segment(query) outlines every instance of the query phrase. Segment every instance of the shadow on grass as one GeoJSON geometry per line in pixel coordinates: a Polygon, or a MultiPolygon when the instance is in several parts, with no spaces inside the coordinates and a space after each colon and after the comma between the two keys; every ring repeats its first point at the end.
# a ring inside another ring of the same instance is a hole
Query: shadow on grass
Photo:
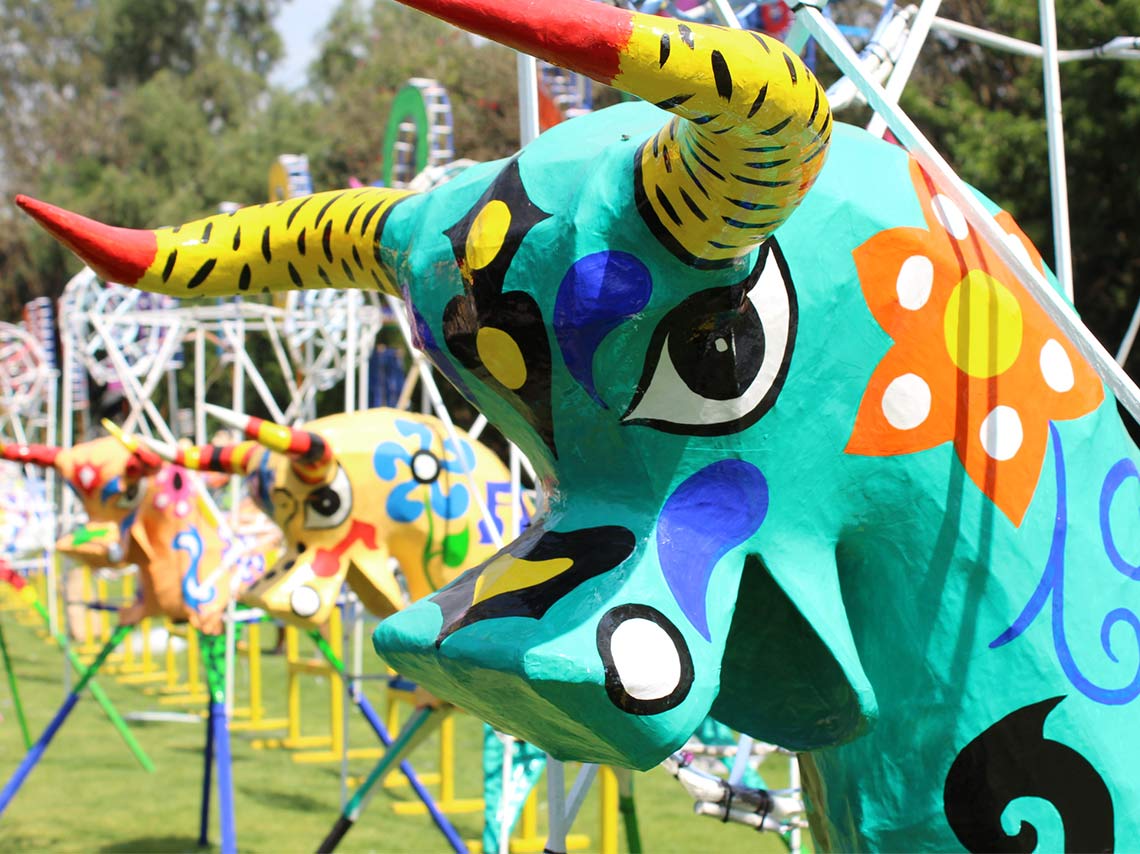
{"type": "Polygon", "coordinates": [[[153,852],[153,854],[184,854],[184,852],[209,852],[217,849],[212,845],[206,848],[198,848],[198,838],[194,836],[180,835],[182,836],[151,836],[125,840],[101,847],[97,850],[103,854],[132,854],[132,852],[153,852]]]}
{"type": "Polygon", "coordinates": [[[263,788],[243,787],[238,787],[238,792],[243,796],[271,806],[276,810],[303,812],[329,813],[330,821],[335,817],[331,814],[329,804],[326,800],[316,799],[302,793],[270,791],[263,788]]]}

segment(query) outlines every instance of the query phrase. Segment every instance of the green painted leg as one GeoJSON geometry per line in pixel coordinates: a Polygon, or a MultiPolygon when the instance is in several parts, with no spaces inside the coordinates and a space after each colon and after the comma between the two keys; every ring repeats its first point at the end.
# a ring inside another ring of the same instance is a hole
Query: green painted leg
{"type": "MultiPolygon", "coordinates": [[[[91,679],[86,683],[86,687],[120,735],[136,759],[145,771],[154,772],[154,765],[132,734],[128,726],[98,683],[91,679]]],[[[61,634],[54,634],[53,638],[59,647],[67,656],[73,668],[80,673],[84,673],[84,666],[61,634]]],[[[32,601],[32,605],[44,621],[50,627],[50,618],[44,606],[39,601],[32,601]]],[[[119,626],[116,630],[116,636],[122,630],[122,637],[126,637],[133,627],[129,626],[119,626]]]]}
{"type": "Polygon", "coordinates": [[[374,785],[416,745],[435,728],[425,726],[433,716],[438,724],[447,712],[425,706],[414,712],[367,778],[356,791],[317,850],[319,854],[331,854],[358,819],[370,799],[374,785]]]}
{"type": "Polygon", "coordinates": [[[0,648],[14,705],[26,750],[30,750],[32,745],[31,739],[19,694],[16,676],[10,660],[3,632],[2,624],[0,624],[0,648]]]}

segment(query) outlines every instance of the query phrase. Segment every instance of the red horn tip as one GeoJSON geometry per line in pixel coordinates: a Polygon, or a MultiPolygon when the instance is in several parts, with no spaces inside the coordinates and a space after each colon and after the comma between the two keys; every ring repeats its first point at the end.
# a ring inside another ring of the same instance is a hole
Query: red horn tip
{"type": "Polygon", "coordinates": [[[525,0],[509,3],[492,0],[399,0],[404,4],[446,21],[458,27],[558,65],[578,71],[607,85],[618,73],[621,52],[628,44],[632,31],[631,13],[619,8],[585,0],[525,0]]]}
{"type": "Polygon", "coordinates": [[[127,285],[137,283],[152,263],[157,253],[157,241],[153,232],[110,226],[24,195],[17,195],[15,203],[56,238],[74,252],[103,278],[127,285]]]}

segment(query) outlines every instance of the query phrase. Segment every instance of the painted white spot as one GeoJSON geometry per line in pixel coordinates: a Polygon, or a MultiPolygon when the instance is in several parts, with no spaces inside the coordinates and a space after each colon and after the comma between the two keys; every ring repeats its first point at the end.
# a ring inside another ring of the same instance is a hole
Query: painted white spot
{"type": "Polygon", "coordinates": [[[959,240],[965,239],[969,234],[969,227],[965,217],[955,202],[945,195],[939,194],[932,198],[932,210],[939,223],[955,238],[959,240]]]}
{"type": "Polygon", "coordinates": [[[983,421],[980,428],[980,441],[986,453],[995,460],[1005,461],[1014,457],[1022,445],[1023,439],[1023,429],[1021,420],[1016,410],[1008,406],[1000,405],[992,410],[983,421]]]}
{"type": "Polygon", "coordinates": [[[168,495],[164,493],[160,493],[155,499],[155,506],[159,509],[164,509],[169,504],[170,500],[168,495]]]}
{"type": "Polygon", "coordinates": [[[175,512],[176,516],[182,517],[188,514],[190,510],[189,503],[184,500],[180,500],[175,507],[175,512]]]}
{"type": "Polygon", "coordinates": [[[302,585],[294,589],[290,596],[290,606],[294,613],[303,618],[313,617],[321,607],[321,600],[319,595],[313,588],[306,585],[302,585]]]}
{"type": "Polygon", "coordinates": [[[728,350],[728,345],[727,341],[723,338],[717,338],[714,345],[718,352],[723,353],[728,350]]]}
{"type": "Polygon", "coordinates": [[[681,659],[672,640],[662,627],[650,620],[637,617],[624,621],[613,631],[610,641],[610,652],[614,667],[626,693],[634,699],[647,701],[660,699],[669,696],[679,685],[681,678],[681,659]]]}
{"type": "Polygon", "coordinates": [[[1013,252],[1015,254],[1030,267],[1036,269],[1029,252],[1024,243],[1018,236],[1008,232],[1005,237],[1005,242],[1013,252]]]}
{"type": "Polygon", "coordinates": [[[921,309],[927,302],[932,290],[934,274],[933,264],[929,258],[923,255],[915,255],[906,259],[900,268],[896,281],[896,290],[900,304],[903,308],[914,311],[921,309]]]}
{"type": "Polygon", "coordinates": [[[929,416],[932,399],[931,391],[927,383],[920,377],[912,373],[908,373],[895,378],[885,389],[881,404],[884,415],[890,425],[900,430],[909,430],[921,425],[929,416]]]}
{"type": "Polygon", "coordinates": [[[1049,387],[1058,392],[1063,393],[1073,388],[1075,381],[1073,367],[1068,355],[1063,346],[1056,340],[1051,338],[1043,346],[1040,353],[1039,362],[1042,375],[1049,387]]]}
{"type": "Polygon", "coordinates": [[[81,467],[78,473],[78,478],[81,485],[84,489],[89,489],[92,485],[96,477],[95,471],[89,467],[81,467]]]}
{"type": "Polygon", "coordinates": [[[439,463],[433,456],[427,453],[419,453],[414,456],[411,465],[414,476],[421,482],[430,482],[435,480],[439,474],[439,463]]]}

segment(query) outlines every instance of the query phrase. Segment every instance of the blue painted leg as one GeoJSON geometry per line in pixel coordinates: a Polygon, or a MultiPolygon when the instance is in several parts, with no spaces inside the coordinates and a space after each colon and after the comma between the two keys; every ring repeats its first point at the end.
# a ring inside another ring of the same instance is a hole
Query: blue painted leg
{"type": "Polygon", "coordinates": [[[209,702],[206,726],[206,743],[204,751],[204,764],[200,821],[200,829],[198,843],[199,847],[207,847],[209,843],[209,823],[210,803],[212,791],[212,768],[214,757],[214,713],[213,704],[209,702]]]}
{"type": "Polygon", "coordinates": [[[228,727],[224,705],[212,703],[211,716],[213,724],[213,737],[216,755],[219,792],[219,811],[221,823],[221,854],[236,854],[236,826],[234,809],[232,771],[228,727]]]}
{"type": "Polygon", "coordinates": [[[38,740],[28,752],[15,772],[0,792],[0,816],[4,812],[28,776],[45,752],[48,746],[75,706],[82,692],[109,655],[131,631],[131,626],[120,625],[91,664],[84,672],[38,740]]]}

